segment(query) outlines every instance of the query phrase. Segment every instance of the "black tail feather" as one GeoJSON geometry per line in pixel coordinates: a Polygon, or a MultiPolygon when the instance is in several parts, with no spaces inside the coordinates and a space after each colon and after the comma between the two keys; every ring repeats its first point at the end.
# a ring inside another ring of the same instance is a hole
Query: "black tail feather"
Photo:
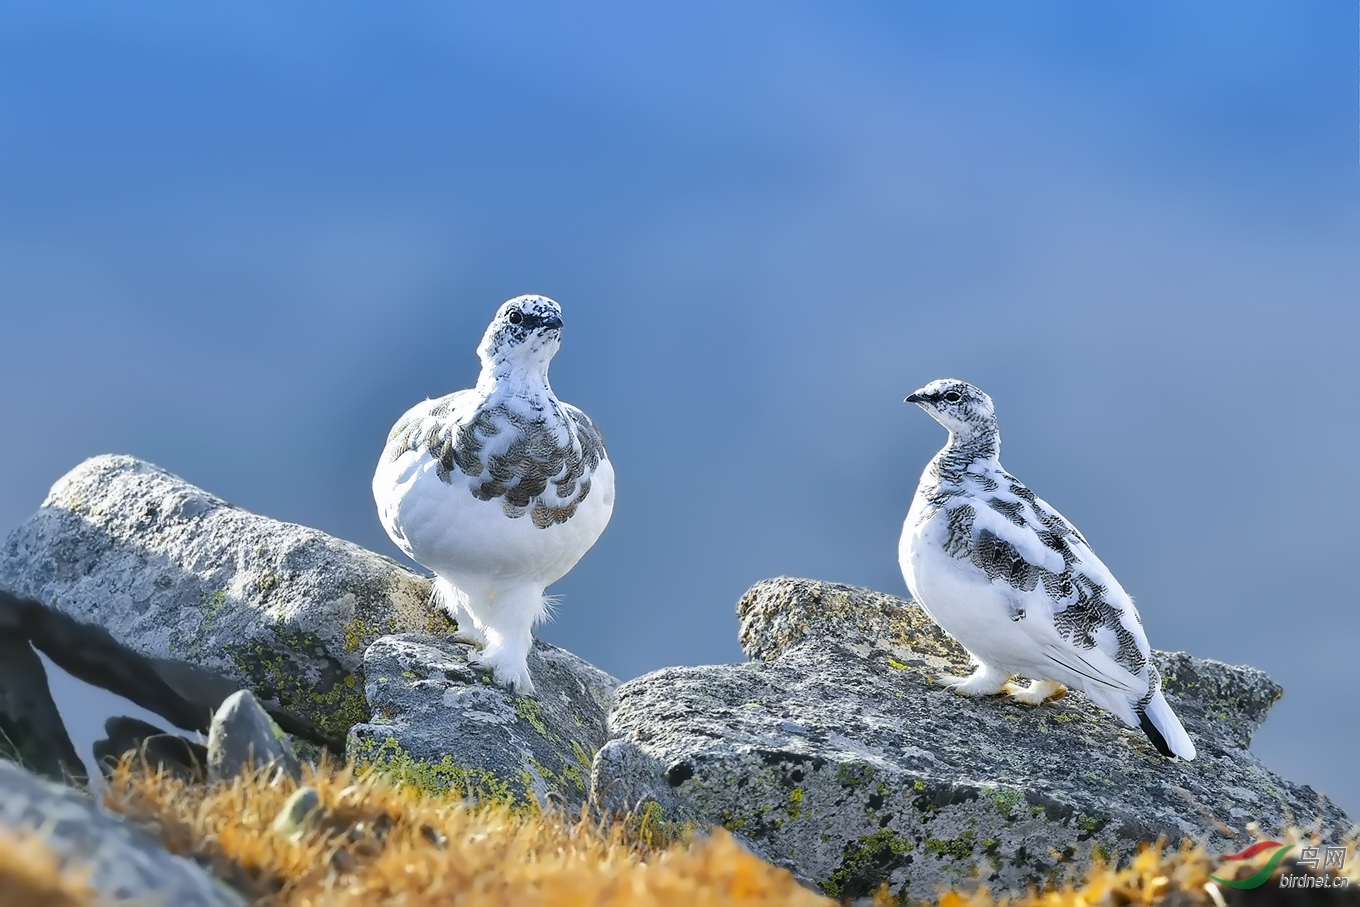
{"type": "Polygon", "coordinates": [[[1156,727],[1144,712],[1140,710],[1137,714],[1140,722],[1140,727],[1157,750],[1165,757],[1174,759],[1175,755],[1168,745],[1160,730],[1156,727]]]}

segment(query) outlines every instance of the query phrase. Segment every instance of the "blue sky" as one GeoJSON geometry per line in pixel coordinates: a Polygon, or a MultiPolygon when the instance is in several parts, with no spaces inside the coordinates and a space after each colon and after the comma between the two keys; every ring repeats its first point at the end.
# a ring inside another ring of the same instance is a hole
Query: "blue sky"
{"type": "Polygon", "coordinates": [[[1360,627],[1351,575],[1360,487],[1352,468],[1360,274],[1360,135],[1355,4],[1299,0],[1269,3],[823,4],[360,5],[0,4],[0,387],[0,532],[21,523],[59,475],[90,454],[121,451],[147,458],[246,508],[314,526],[395,556],[376,519],[367,484],[388,426],[410,403],[473,383],[479,334],[501,300],[534,291],[561,301],[567,325],[553,386],[602,424],[619,476],[612,528],[558,590],[564,605],[541,634],[625,678],[665,665],[738,660],[733,603],[750,583],[782,572],[906,592],[895,561],[896,538],[918,475],[944,433],[901,397],[936,376],[966,377],[996,398],[1006,465],[1077,523],[1138,602],[1153,645],[1263,667],[1288,690],[1256,744],[1272,765],[1360,813],[1350,658],[1360,627]]]}

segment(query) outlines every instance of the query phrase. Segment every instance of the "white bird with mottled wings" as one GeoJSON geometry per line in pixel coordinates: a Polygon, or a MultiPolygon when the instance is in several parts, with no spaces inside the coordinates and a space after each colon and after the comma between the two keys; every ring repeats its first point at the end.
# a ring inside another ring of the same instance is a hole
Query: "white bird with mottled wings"
{"type": "Polygon", "coordinates": [[[418,404],[400,418],[391,431],[373,479],[373,491],[383,528],[407,555],[435,572],[435,598],[458,623],[462,634],[483,647],[477,662],[492,670],[497,681],[529,695],[534,690],[527,663],[534,625],[547,614],[545,587],[565,575],[597,540],[611,517],[614,501],[614,473],[598,429],[582,411],[557,399],[548,381],[548,367],[561,342],[562,312],[555,300],[533,295],[511,299],[498,309],[477,350],[483,366],[476,387],[418,404]]]}
{"type": "Polygon", "coordinates": [[[978,666],[972,676],[942,679],[960,695],[981,696],[1005,692],[1020,701],[1037,706],[1072,686],[1132,727],[1140,727],[1161,754],[1193,760],[1197,750],[1161,692],[1160,674],[1150,660],[1150,647],[1132,600],[1070,522],[1007,472],[999,462],[999,432],[991,398],[971,384],[942,378],[911,394],[905,401],[917,404],[950,432],[947,444],[926,467],[903,527],[898,558],[912,596],[946,632],[960,642],[978,666]],[[1010,683],[1011,675],[1021,675],[1033,681],[1026,688],[1010,683]]]}

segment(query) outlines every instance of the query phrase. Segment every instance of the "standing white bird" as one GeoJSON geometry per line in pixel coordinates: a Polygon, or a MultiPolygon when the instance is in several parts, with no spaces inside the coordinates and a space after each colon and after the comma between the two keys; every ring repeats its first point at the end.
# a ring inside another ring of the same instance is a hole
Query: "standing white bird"
{"type": "Polygon", "coordinates": [[[959,380],[939,379],[907,396],[949,431],[948,443],[926,466],[905,522],[899,546],[899,562],[912,596],[944,630],[961,643],[978,666],[972,676],[941,679],[962,695],[981,696],[1006,692],[1019,701],[1036,706],[1063,693],[1063,685],[1084,691],[1095,703],[1144,733],[1162,754],[1192,760],[1197,750],[1162,694],[1159,672],[1150,660],[1150,647],[1132,600],[1073,525],[1004,469],[999,460],[999,432],[991,398],[976,387],[959,380]],[[1032,679],[1028,688],[1009,683],[1012,673],[1032,679]]]}
{"type": "Polygon", "coordinates": [[[547,297],[527,295],[503,303],[490,323],[477,350],[482,366],[477,386],[418,404],[404,414],[392,428],[373,479],[373,493],[384,529],[403,552],[435,573],[435,599],[458,623],[462,635],[483,648],[477,661],[492,671],[496,680],[524,694],[534,693],[527,663],[534,625],[547,614],[546,587],[566,574],[598,539],[610,519],[614,503],[614,472],[597,427],[581,410],[558,400],[548,382],[549,363],[560,346],[561,306],[547,297]]]}

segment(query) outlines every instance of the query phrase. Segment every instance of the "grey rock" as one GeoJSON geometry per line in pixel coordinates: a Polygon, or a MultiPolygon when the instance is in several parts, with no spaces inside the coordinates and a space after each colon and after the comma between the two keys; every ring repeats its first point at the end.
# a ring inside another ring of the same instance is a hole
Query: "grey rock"
{"type": "Polygon", "coordinates": [[[74,868],[88,868],[93,887],[112,903],[174,904],[178,907],[245,907],[247,901],[190,861],[166,852],[151,835],[121,818],[102,811],[87,795],[62,785],[46,782],[17,766],[0,761],[0,826],[9,830],[42,833],[52,851],[74,868]]]}
{"type": "Polygon", "coordinates": [[[295,782],[301,782],[301,767],[293,750],[282,730],[278,728],[249,691],[242,690],[228,697],[213,717],[207,744],[207,770],[209,782],[229,780],[242,773],[252,770],[272,769],[287,775],[295,782]]]}
{"type": "Polygon", "coordinates": [[[160,676],[197,705],[196,720],[202,721],[228,692],[244,687],[255,691],[263,701],[312,721],[335,741],[370,713],[363,696],[362,653],[380,635],[398,631],[452,632],[454,625],[428,604],[429,582],[387,558],[308,528],[247,513],[151,464],[126,456],[99,456],[83,462],[56,483],[36,514],[14,531],[0,549],[0,586],[50,605],[76,621],[105,628],[115,642],[150,658],[160,676]]]}
{"type": "Polygon", "coordinates": [[[303,786],[294,791],[271,824],[271,830],[274,834],[287,838],[295,838],[304,836],[318,826],[324,812],[318,791],[310,786],[303,786]]]}
{"type": "Polygon", "coordinates": [[[520,696],[492,683],[488,675],[468,664],[472,646],[426,635],[402,634],[377,639],[365,653],[366,694],[373,708],[373,720],[353,727],[348,744],[348,756],[356,762],[383,766],[394,775],[429,790],[458,790],[468,797],[548,804],[552,794],[570,811],[578,810],[585,801],[592,758],[606,738],[606,717],[617,680],[562,649],[536,640],[528,659],[537,692],[533,697],[520,696]]]}
{"type": "Polygon", "coordinates": [[[200,743],[169,733],[147,722],[129,716],[114,716],[105,721],[105,737],[93,744],[94,756],[103,774],[108,777],[119,760],[130,755],[139,759],[149,770],[167,773],[187,783],[201,783],[207,780],[207,748],[200,743]]]}
{"type": "Polygon", "coordinates": [[[25,639],[0,627],[0,758],[10,760],[52,780],[85,782],[85,769],[50,694],[43,665],[25,639]]]}
{"type": "Polygon", "coordinates": [[[634,816],[651,811],[671,822],[705,824],[704,817],[678,795],[674,786],[664,782],[666,767],[645,745],[650,738],[649,732],[643,729],[636,739],[618,738],[608,740],[598,751],[591,766],[590,801],[603,815],[634,816]]]}
{"type": "Polygon", "coordinates": [[[1103,713],[1078,692],[1037,709],[998,699],[964,699],[930,680],[934,675],[967,671],[966,654],[912,603],[861,588],[782,578],[753,586],[738,605],[743,646],[761,661],[740,665],[665,669],[620,686],[609,722],[613,739],[597,760],[592,782],[603,803],[634,808],[649,801],[743,834],[839,899],[863,897],[885,880],[899,897],[933,898],[941,887],[985,881],[995,889],[1017,889],[1058,878],[1095,851],[1131,857],[1140,841],[1194,839],[1217,851],[1245,845],[1249,821],[1271,835],[1291,824],[1317,825],[1324,839],[1340,840],[1351,823],[1326,797],[1274,775],[1246,747],[1281,689],[1261,672],[1176,653],[1155,653],[1169,699],[1199,747],[1192,763],[1160,757],[1142,734],[1103,713]]]}

